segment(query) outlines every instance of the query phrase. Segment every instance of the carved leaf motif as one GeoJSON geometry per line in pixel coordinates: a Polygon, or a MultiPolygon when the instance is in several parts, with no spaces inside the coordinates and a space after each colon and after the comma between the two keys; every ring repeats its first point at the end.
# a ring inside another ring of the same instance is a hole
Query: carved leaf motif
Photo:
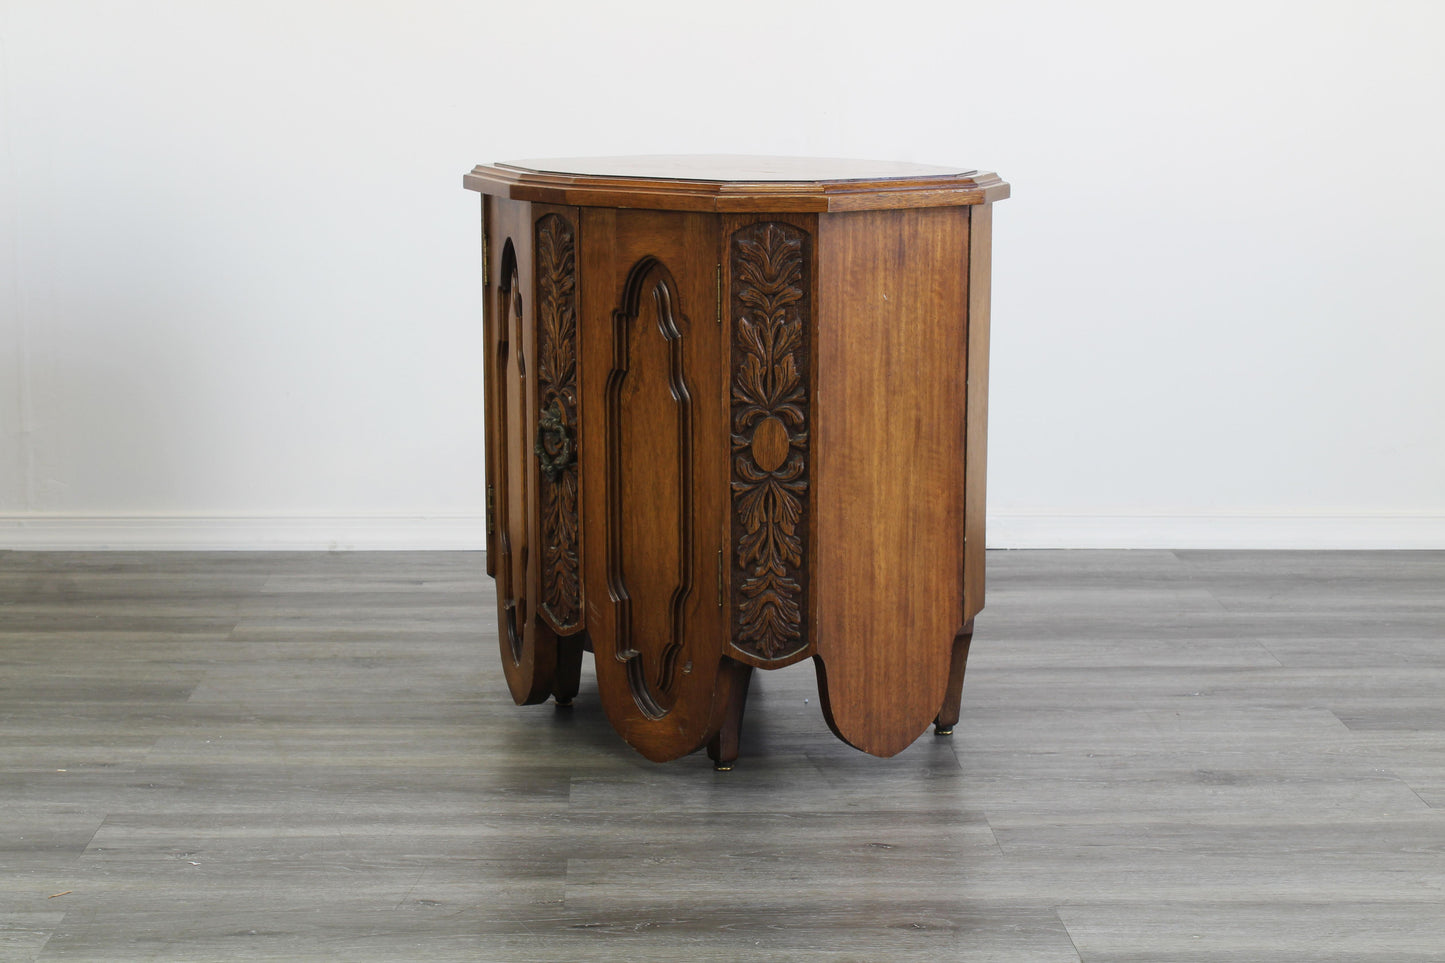
{"type": "MultiPolygon", "coordinates": [[[[538,333],[538,409],[545,412],[557,401],[564,430],[576,438],[576,236],[570,224],[558,214],[547,214],[536,223],[536,249],[538,333]]],[[[541,606],[560,632],[578,628],[581,616],[580,564],[578,554],[578,483],[575,461],[551,478],[541,474],[540,483],[543,545],[541,606]]]]}
{"type": "Polygon", "coordinates": [[[806,542],[808,306],[806,231],[783,222],[765,222],[742,228],[731,236],[731,310],[734,334],[732,397],[734,540],[740,597],[734,623],[734,646],[760,659],[784,659],[804,646],[806,583],[804,548],[806,542]],[[753,437],[761,421],[774,416],[787,427],[788,454],[772,471],[763,469],[753,457],[753,437]]]}

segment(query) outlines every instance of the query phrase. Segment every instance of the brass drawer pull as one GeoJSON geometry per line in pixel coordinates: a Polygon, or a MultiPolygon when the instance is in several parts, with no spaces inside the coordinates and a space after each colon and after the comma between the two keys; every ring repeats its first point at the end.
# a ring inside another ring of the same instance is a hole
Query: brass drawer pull
{"type": "Polygon", "coordinates": [[[559,474],[572,465],[575,459],[575,445],[570,429],[563,421],[563,413],[560,400],[555,398],[551,405],[541,414],[534,451],[538,459],[541,471],[549,481],[555,482],[559,474]]]}

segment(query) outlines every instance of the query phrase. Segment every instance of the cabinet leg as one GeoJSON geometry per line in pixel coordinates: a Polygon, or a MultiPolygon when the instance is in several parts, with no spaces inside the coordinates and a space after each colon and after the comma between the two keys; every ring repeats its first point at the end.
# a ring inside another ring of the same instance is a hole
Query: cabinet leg
{"type": "Polygon", "coordinates": [[[753,670],[751,666],[734,663],[731,668],[730,690],[723,724],[718,733],[708,745],[708,755],[713,760],[715,771],[729,771],[739,754],[741,725],[749,686],[753,670]]]}
{"type": "Polygon", "coordinates": [[[954,639],[948,682],[944,700],[935,721],[935,734],[939,736],[950,736],[960,717],[961,709],[961,699],[966,665],[973,628],[971,619],[954,639]]]}
{"type": "Polygon", "coordinates": [[[579,632],[570,636],[557,638],[557,658],[553,683],[553,693],[557,707],[570,707],[580,687],[580,678],[584,647],[584,633],[579,632]]]}

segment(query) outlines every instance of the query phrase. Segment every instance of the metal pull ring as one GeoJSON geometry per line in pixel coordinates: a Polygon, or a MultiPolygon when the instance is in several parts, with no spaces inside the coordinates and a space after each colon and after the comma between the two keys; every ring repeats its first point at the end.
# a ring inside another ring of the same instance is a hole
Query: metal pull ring
{"type": "Polygon", "coordinates": [[[563,421],[563,411],[560,399],[555,399],[540,415],[535,451],[542,472],[548,480],[554,482],[559,474],[574,463],[575,444],[569,428],[563,421]]]}

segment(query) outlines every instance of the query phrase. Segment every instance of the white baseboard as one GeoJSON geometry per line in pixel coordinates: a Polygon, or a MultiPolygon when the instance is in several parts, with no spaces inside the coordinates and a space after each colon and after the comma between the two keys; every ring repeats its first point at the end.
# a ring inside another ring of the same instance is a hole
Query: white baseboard
{"type": "MultiPolygon", "coordinates": [[[[29,513],[0,515],[0,550],[484,550],[485,522],[481,515],[214,516],[192,515],[86,515],[29,513]]],[[[997,513],[989,515],[987,537],[989,548],[1228,549],[1445,549],[1445,514],[1315,514],[1186,515],[997,513]]]]}
{"type": "Polygon", "coordinates": [[[482,550],[485,546],[485,518],[480,515],[316,515],[306,516],[108,515],[34,514],[0,514],[0,549],[27,550],[299,550],[324,551],[373,550],[482,550]]]}
{"type": "Polygon", "coordinates": [[[1131,514],[1104,515],[1012,513],[989,514],[986,543],[991,548],[1226,549],[1264,550],[1269,549],[1445,549],[1445,513],[1423,514],[1367,513],[1345,514],[1239,514],[1153,515],[1131,514]]]}

